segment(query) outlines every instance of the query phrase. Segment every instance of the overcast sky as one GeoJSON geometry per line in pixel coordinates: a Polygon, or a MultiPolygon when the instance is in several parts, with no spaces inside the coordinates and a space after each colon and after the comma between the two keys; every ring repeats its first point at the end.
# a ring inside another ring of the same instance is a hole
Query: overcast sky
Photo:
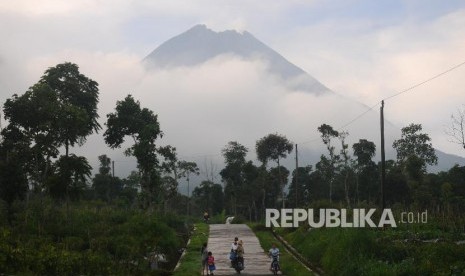
{"type": "MultiPolygon", "coordinates": [[[[105,114],[112,111],[116,101],[131,93],[160,117],[161,126],[170,142],[186,157],[219,154],[220,144],[226,144],[225,135],[232,140],[237,139],[253,151],[254,141],[271,132],[282,132],[295,142],[311,140],[319,137],[315,129],[298,120],[277,122],[275,126],[272,119],[283,115],[272,110],[280,110],[288,115],[287,119],[300,117],[307,107],[298,96],[283,96],[282,91],[271,83],[264,83],[263,63],[233,59],[218,59],[191,70],[184,69],[147,75],[139,62],[160,44],[197,24],[205,24],[216,32],[228,29],[246,30],[334,91],[372,107],[382,99],[412,86],[465,61],[465,1],[402,1],[387,0],[383,1],[324,1],[284,0],[280,1],[210,0],[131,1],[119,0],[16,0],[0,2],[0,92],[0,103],[15,93],[21,94],[37,81],[47,68],[65,61],[77,63],[83,73],[100,84],[100,115],[104,121],[105,114]],[[235,114],[229,108],[239,97],[248,99],[250,113],[235,114]],[[247,116],[254,116],[256,125],[245,126],[237,122],[247,122],[247,116]],[[207,147],[216,134],[219,143],[207,147]],[[176,91],[183,91],[181,96],[173,96],[176,91]],[[252,95],[250,91],[261,91],[252,95]]],[[[450,122],[450,115],[465,103],[465,65],[442,77],[386,102],[386,118],[399,128],[413,122],[420,123],[433,139],[433,145],[446,152],[465,156],[463,149],[449,142],[443,130],[450,122]]],[[[100,146],[99,150],[123,162],[134,162],[111,151],[100,146]]],[[[342,125],[350,116],[344,116],[336,121],[342,125]]],[[[80,151],[95,151],[90,145],[80,151]]],[[[88,141],[97,144],[95,137],[88,141]]]]}

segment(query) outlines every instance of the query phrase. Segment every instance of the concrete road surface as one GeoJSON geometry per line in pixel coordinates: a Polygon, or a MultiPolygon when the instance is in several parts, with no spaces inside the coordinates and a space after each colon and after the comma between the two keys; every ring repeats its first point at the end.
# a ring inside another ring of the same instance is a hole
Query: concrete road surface
{"type": "Polygon", "coordinates": [[[210,232],[208,242],[208,248],[212,253],[215,258],[216,270],[214,271],[214,275],[237,275],[236,271],[230,267],[229,253],[235,236],[236,237],[243,241],[245,269],[240,273],[243,275],[272,275],[271,271],[269,271],[271,260],[264,252],[260,244],[258,239],[250,228],[244,224],[212,224],[210,227],[210,232]]]}

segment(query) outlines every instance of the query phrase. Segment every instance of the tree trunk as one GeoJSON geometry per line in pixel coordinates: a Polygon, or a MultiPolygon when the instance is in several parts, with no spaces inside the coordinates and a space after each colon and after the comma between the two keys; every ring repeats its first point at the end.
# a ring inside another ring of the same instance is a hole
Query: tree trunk
{"type": "Polygon", "coordinates": [[[346,173],[344,182],[345,190],[345,197],[348,209],[349,208],[350,208],[351,203],[350,205],[349,192],[348,184],[349,172],[347,168],[346,169],[346,173]]]}
{"type": "Polygon", "coordinates": [[[285,206],[284,189],[284,184],[283,186],[282,180],[280,166],[279,158],[277,159],[278,169],[278,173],[279,183],[281,190],[282,196],[281,194],[282,198],[282,207],[284,210],[285,206]]]}
{"type": "Polygon", "coordinates": [[[187,185],[188,183],[187,188],[187,216],[189,216],[189,212],[190,206],[189,208],[190,202],[190,188],[189,175],[187,178],[187,185]]]}
{"type": "Polygon", "coordinates": [[[68,157],[69,153],[69,142],[66,138],[65,143],[65,156],[68,157]]]}

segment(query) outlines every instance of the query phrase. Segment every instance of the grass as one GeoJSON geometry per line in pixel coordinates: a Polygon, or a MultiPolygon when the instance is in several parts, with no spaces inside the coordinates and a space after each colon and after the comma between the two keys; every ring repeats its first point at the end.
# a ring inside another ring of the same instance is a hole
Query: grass
{"type": "Polygon", "coordinates": [[[359,229],[323,228],[309,231],[302,227],[298,229],[279,229],[278,232],[296,249],[311,262],[321,266],[327,275],[465,275],[465,265],[462,260],[465,255],[465,247],[456,244],[450,240],[446,240],[436,243],[427,243],[410,239],[421,237],[431,238],[436,236],[435,230],[430,225],[430,229],[423,229],[413,234],[408,230],[402,228],[390,229],[383,231],[375,229],[359,229]]]}
{"type": "Polygon", "coordinates": [[[200,250],[204,242],[207,242],[208,239],[209,229],[208,225],[204,223],[195,223],[195,229],[191,237],[191,240],[188,246],[187,245],[186,253],[183,258],[179,267],[172,275],[179,276],[188,276],[201,275],[201,261],[200,250]]]}
{"type": "Polygon", "coordinates": [[[271,247],[274,242],[280,250],[280,263],[281,269],[284,275],[294,276],[307,275],[313,275],[305,267],[286,251],[275,238],[271,232],[260,224],[248,224],[254,232],[258,238],[261,245],[265,250],[266,253],[271,247]]]}

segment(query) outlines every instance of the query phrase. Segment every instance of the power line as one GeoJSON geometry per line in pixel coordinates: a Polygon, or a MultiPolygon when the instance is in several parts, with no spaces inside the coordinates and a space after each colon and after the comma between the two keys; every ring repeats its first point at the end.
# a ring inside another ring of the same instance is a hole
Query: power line
{"type": "Polygon", "coordinates": [[[338,128],[338,130],[340,130],[348,126],[353,123],[359,119],[374,108],[379,105],[379,102],[377,103],[368,109],[357,116],[353,119],[349,121],[349,122],[338,128]]]}
{"type": "Polygon", "coordinates": [[[426,80],[416,84],[406,89],[399,92],[388,97],[383,99],[385,101],[389,99],[393,98],[401,94],[405,93],[431,81],[444,75],[464,65],[465,65],[465,61],[448,69],[426,80]]]}
{"type": "MultiPolygon", "coordinates": [[[[383,99],[385,101],[391,99],[409,91],[410,91],[431,81],[440,77],[464,65],[465,65],[465,61],[446,70],[427,79],[410,87],[383,99]]],[[[337,129],[338,130],[340,130],[350,125],[362,117],[367,113],[377,106],[382,102],[380,101],[374,105],[351,120],[347,123],[337,129]]],[[[305,144],[309,143],[314,142],[320,139],[320,137],[316,138],[299,143],[300,144],[305,144]]]]}

